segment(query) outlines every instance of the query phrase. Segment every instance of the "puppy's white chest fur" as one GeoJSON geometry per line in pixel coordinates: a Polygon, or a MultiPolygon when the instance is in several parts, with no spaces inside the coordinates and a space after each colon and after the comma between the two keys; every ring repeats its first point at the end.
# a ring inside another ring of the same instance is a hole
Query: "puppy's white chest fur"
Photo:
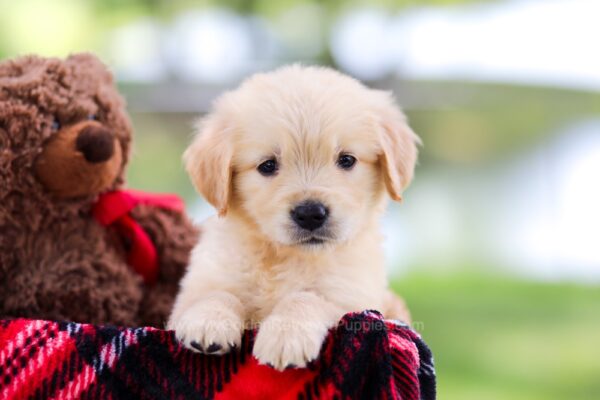
{"type": "Polygon", "coordinates": [[[277,249],[255,240],[252,232],[240,231],[239,226],[227,219],[212,218],[204,224],[202,238],[192,254],[192,260],[188,274],[182,283],[182,287],[191,286],[198,294],[224,288],[238,296],[245,308],[246,320],[253,323],[262,321],[285,296],[291,293],[307,291],[312,292],[338,307],[340,315],[349,311],[367,309],[381,309],[384,299],[386,282],[378,235],[367,237],[331,248],[308,251],[297,249],[277,249]]]}

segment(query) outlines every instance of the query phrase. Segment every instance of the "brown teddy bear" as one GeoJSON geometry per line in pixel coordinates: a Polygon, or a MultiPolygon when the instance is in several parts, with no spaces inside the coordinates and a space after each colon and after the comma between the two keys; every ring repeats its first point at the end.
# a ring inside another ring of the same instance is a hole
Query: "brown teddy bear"
{"type": "Polygon", "coordinates": [[[0,318],[21,317],[67,320],[103,324],[164,326],[191,250],[197,239],[197,232],[183,212],[181,202],[173,196],[155,196],[122,190],[132,135],[132,129],[122,100],[106,67],[92,54],[77,54],[64,59],[30,56],[0,62],[0,318]]]}

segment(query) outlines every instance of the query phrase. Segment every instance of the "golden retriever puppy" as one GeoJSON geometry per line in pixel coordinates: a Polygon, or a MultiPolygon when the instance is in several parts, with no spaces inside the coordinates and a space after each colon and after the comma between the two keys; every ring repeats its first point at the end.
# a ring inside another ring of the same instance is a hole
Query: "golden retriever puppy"
{"type": "Polygon", "coordinates": [[[197,189],[218,211],[218,215],[204,222],[202,238],[195,248],[168,324],[185,346],[204,353],[222,354],[239,345],[244,327],[259,326],[253,352],[259,362],[277,368],[302,367],[317,357],[327,332],[347,312],[368,309],[380,310],[390,318],[407,318],[402,302],[388,291],[379,222],[388,197],[400,201],[402,190],[410,183],[417,156],[417,137],[409,127],[404,116],[389,93],[367,88],[357,81],[330,69],[294,65],[251,77],[236,90],[224,94],[215,103],[212,112],[200,122],[197,136],[184,154],[185,165],[197,189]]]}

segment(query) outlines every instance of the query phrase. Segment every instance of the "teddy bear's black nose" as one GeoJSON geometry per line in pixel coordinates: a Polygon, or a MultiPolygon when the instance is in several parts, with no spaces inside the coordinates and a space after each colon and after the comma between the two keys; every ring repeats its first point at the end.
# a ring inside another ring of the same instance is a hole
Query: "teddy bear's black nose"
{"type": "Polygon", "coordinates": [[[105,128],[97,126],[87,126],[79,132],[76,142],[76,149],[82,153],[87,161],[94,163],[98,163],[106,161],[111,158],[114,152],[114,138],[111,132],[105,128]]]}

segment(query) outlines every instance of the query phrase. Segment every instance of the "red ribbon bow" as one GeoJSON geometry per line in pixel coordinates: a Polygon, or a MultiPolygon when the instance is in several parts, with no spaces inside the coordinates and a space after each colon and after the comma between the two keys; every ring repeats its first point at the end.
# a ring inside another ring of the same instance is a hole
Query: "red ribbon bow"
{"type": "Polygon", "coordinates": [[[180,212],[184,212],[184,203],[178,196],[170,194],[151,194],[133,190],[119,190],[101,194],[92,209],[92,214],[96,221],[105,227],[113,226],[123,238],[130,243],[126,261],[134,270],[141,275],[147,284],[155,283],[158,276],[158,256],[156,248],[147,232],[142,227],[130,214],[131,210],[141,203],[180,212]]]}

